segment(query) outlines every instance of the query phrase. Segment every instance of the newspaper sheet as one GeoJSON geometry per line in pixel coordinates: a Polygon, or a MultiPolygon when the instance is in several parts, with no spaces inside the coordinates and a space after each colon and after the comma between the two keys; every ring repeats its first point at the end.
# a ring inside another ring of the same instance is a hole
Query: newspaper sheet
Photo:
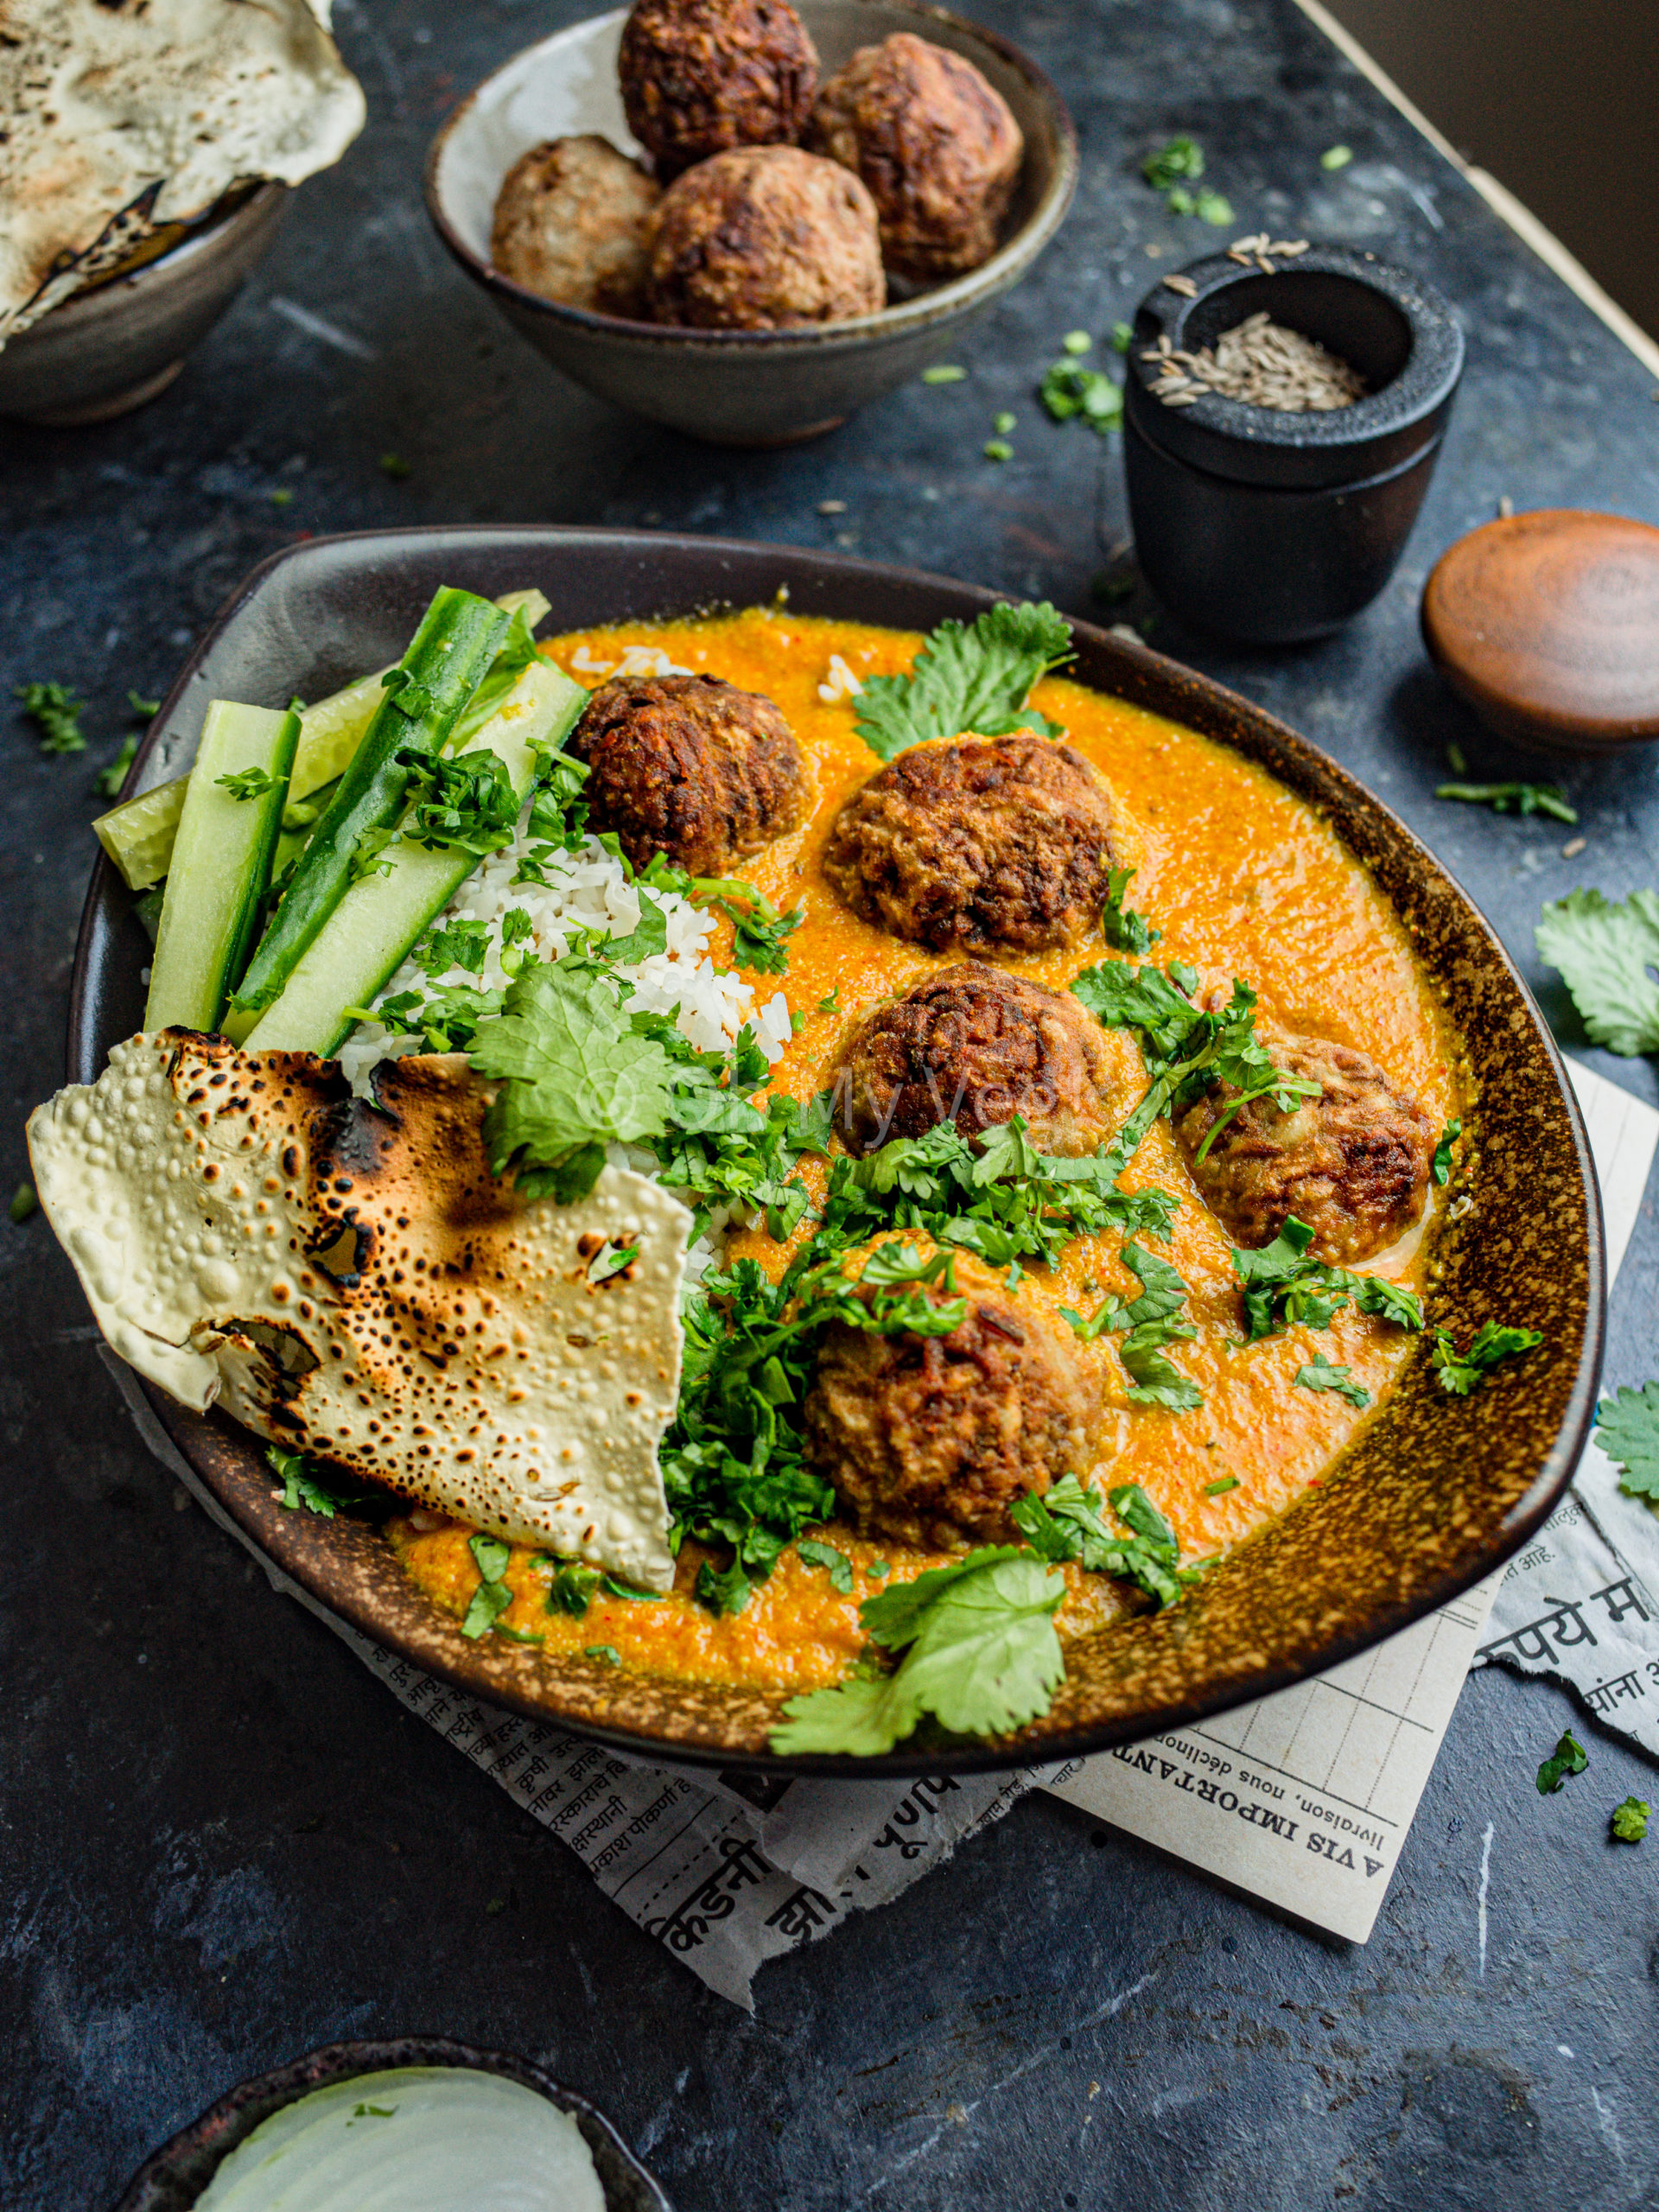
{"type": "MultiPolygon", "coordinates": [[[[606,1894],[719,1993],[748,2008],[754,1972],[768,1959],[825,1936],[851,1912],[887,1902],[1039,1785],[1319,1924],[1362,1939],[1370,1928],[1480,1635],[1491,1584],[1326,1675],[1193,1729],[1083,1764],[985,1777],[845,1783],[809,1778],[786,1783],[635,1763],[459,1694],[346,1627],[257,1554],[270,1581],[328,1624],[393,1693],[574,1850],[606,1894]]],[[[1659,1130],[1659,1116],[1576,1068],[1610,1218],[1610,1258],[1623,1256],[1659,1130]]],[[[219,1525],[245,1541],[162,1430],[128,1369],[108,1359],[148,1446],[219,1525]]],[[[1659,1713],[1659,1676],[1643,1677],[1640,1700],[1625,1690],[1607,1699],[1616,1723],[1637,1705],[1659,1713]]],[[[1586,1553],[1586,1592],[1605,1597],[1619,1557],[1586,1553]]]]}

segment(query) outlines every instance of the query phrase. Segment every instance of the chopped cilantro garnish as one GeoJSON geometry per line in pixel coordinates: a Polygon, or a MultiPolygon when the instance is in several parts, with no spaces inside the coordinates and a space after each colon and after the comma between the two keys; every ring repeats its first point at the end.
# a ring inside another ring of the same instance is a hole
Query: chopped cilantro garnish
{"type": "Polygon", "coordinates": [[[1226,1493],[1240,1486],[1238,1478],[1228,1476],[1205,1485],[1205,1495],[1211,1497],[1217,1497],[1226,1493]]]}
{"type": "Polygon", "coordinates": [[[1345,168],[1353,159],[1351,149],[1344,144],[1338,143],[1327,148],[1319,156],[1319,166],[1327,171],[1335,172],[1345,168]]]}
{"type": "Polygon", "coordinates": [[[1525,817],[1541,813],[1567,824],[1576,824],[1580,817],[1558,786],[1516,781],[1484,784],[1449,782],[1436,787],[1434,795],[1438,799],[1488,805],[1497,813],[1515,813],[1525,817]]]}
{"type": "Polygon", "coordinates": [[[506,1541],[480,1533],[468,1539],[468,1545],[481,1579],[461,1623],[461,1634],[475,1641],[491,1631],[512,1603],[513,1594],[504,1580],[512,1548],[506,1541]]]}
{"type": "Polygon", "coordinates": [[[584,1618],[601,1580],[601,1572],[576,1560],[553,1561],[554,1570],[549,1583],[544,1609],[550,1613],[562,1612],[575,1618],[584,1618]]]}
{"type": "Polygon", "coordinates": [[[366,1494],[345,1489],[335,1472],[303,1454],[286,1452],[275,1445],[266,1446],[266,1459],[285,1486],[279,1503],[286,1510],[296,1510],[302,1507],[324,1518],[334,1518],[337,1512],[365,1502],[366,1494]]]}
{"type": "Polygon", "coordinates": [[[505,763],[493,750],[475,746],[458,756],[434,755],[408,747],[399,748],[395,759],[408,770],[409,810],[399,832],[428,849],[448,849],[468,853],[481,861],[511,843],[516,833],[521,803],[505,763]]]}
{"type": "Polygon", "coordinates": [[[1205,163],[1201,149],[1189,136],[1177,136],[1143,159],[1141,168],[1145,180],[1154,189],[1163,193],[1185,181],[1195,181],[1204,175],[1205,163]]]}
{"type": "Polygon", "coordinates": [[[1626,1057],[1659,1051],[1659,989],[1649,971],[1659,967],[1659,893],[1638,890],[1623,903],[1609,902],[1599,890],[1578,890],[1545,906],[1535,934],[1540,957],[1561,973],[1592,1040],[1626,1057]]]}
{"type": "Polygon", "coordinates": [[[1354,1407],[1363,1409],[1372,1403],[1371,1393],[1355,1379],[1348,1367],[1331,1363],[1323,1352],[1318,1352],[1312,1361],[1300,1367],[1293,1378],[1294,1384],[1316,1391],[1332,1392],[1341,1396],[1354,1407]]]}
{"type": "Polygon", "coordinates": [[[828,1572],[833,1587],[839,1594],[850,1595],[853,1589],[853,1565],[847,1554],[836,1548],[816,1539],[802,1539],[797,1547],[799,1556],[810,1564],[822,1567],[828,1572]]]}
{"type": "Polygon", "coordinates": [[[115,757],[96,773],[93,781],[94,790],[99,796],[113,799],[118,797],[127,772],[136,755],[139,741],[137,734],[129,734],[124,740],[115,757]]]}
{"type": "Polygon", "coordinates": [[[494,1633],[518,1643],[528,1645],[540,1645],[545,1642],[545,1637],[538,1632],[521,1630],[511,1625],[503,1619],[498,1619],[493,1624],[494,1633]]]}
{"type": "Polygon", "coordinates": [[[867,677],[859,700],[855,727],[860,736],[885,761],[918,742],[971,732],[988,738],[1027,728],[1055,736],[1058,729],[1027,704],[1031,690],[1042,676],[1071,657],[1071,628],[1052,604],[995,605],[967,626],[953,620],[940,624],[920,650],[908,675],[867,677]]]}
{"type": "Polygon", "coordinates": [[[771,1743],[780,1752],[880,1754],[889,1751],[929,1713],[953,1733],[1004,1733],[1046,1712],[1065,1665],[1052,1618],[1065,1598],[1065,1584],[1036,1558],[1006,1547],[976,1551],[958,1564],[930,1571],[862,1602],[860,1617],[873,1643],[905,1656],[892,1675],[850,1679],[836,1687],[791,1700],[771,1743]]]}
{"type": "Polygon", "coordinates": [[[1060,1309],[1081,1340],[1090,1341],[1106,1332],[1127,1331],[1118,1355],[1132,1382],[1127,1395],[1130,1404],[1162,1407],[1174,1411],[1194,1410],[1204,1402],[1201,1391],[1166,1357],[1164,1349],[1169,1343],[1192,1340],[1198,1332],[1190,1324],[1175,1319],[1188,1296],[1187,1286],[1173,1267],[1131,1243],[1122,1249],[1120,1258],[1143,1285],[1141,1295],[1128,1302],[1109,1296],[1088,1320],[1067,1306],[1060,1309]]]}
{"type": "Polygon", "coordinates": [[[275,779],[264,769],[255,766],[215,779],[217,787],[225,789],[234,801],[245,802],[264,796],[276,788],[275,779]]]}
{"type": "Polygon", "coordinates": [[[583,1656],[612,1665],[620,1667],[622,1663],[621,1655],[615,1647],[607,1643],[584,1648],[583,1656]]]}
{"type": "Polygon", "coordinates": [[[995,437],[986,442],[982,448],[983,457],[995,462],[1004,462],[1013,458],[1014,449],[1005,438],[995,437]]]}
{"type": "Polygon", "coordinates": [[[1120,355],[1127,355],[1133,340],[1133,326],[1127,321],[1120,321],[1114,324],[1110,337],[1111,348],[1120,355]]]}
{"type": "Polygon", "coordinates": [[[17,1185],[10,1201],[8,1210],[10,1220],[15,1224],[21,1224],[29,1219],[38,1209],[39,1202],[35,1189],[30,1182],[23,1181],[17,1185]]]}
{"type": "Polygon", "coordinates": [[[1421,1331],[1425,1321],[1417,1294],[1380,1275],[1361,1274],[1309,1258],[1313,1230],[1292,1215],[1271,1244],[1253,1250],[1234,1249],[1231,1259],[1242,1285],[1246,1339],[1251,1342],[1291,1326],[1328,1327],[1334,1314],[1351,1299],[1357,1310],[1382,1317],[1408,1331],[1421,1331]]]}
{"type": "Polygon", "coordinates": [[[1118,950],[1136,955],[1146,955],[1162,933],[1151,928],[1141,915],[1123,906],[1123,899],[1135,870],[1126,867],[1111,870],[1103,915],[1103,931],[1107,944],[1118,950]]]}
{"type": "Polygon", "coordinates": [[[135,690],[130,689],[126,695],[127,704],[130,711],[136,719],[147,722],[154,719],[160,710],[161,701],[144,698],[135,690]]]}
{"type": "Polygon", "coordinates": [[[1502,1326],[1488,1319],[1480,1325],[1465,1353],[1459,1353],[1451,1337],[1443,1332],[1437,1332],[1432,1357],[1442,1387],[1453,1395],[1466,1396],[1483,1382],[1493,1367],[1504,1359],[1529,1351],[1543,1341],[1541,1332],[1522,1328],[1502,1326]]]}
{"type": "Polygon", "coordinates": [[[62,683],[32,682],[14,687],[23,714],[35,721],[41,733],[41,752],[48,755],[64,755],[85,751],[86,739],[79,727],[79,715],[86,711],[86,702],[75,696],[62,683]]]}
{"type": "Polygon", "coordinates": [[[1596,1438],[1604,1452],[1620,1469],[1620,1488],[1628,1494],[1659,1500],[1659,1380],[1650,1380],[1639,1389],[1623,1387],[1598,1405],[1596,1438]]]}
{"type": "Polygon", "coordinates": [[[1588,1764],[1586,1751],[1569,1731],[1564,1731],[1554,1751],[1538,1768],[1536,1786],[1540,1794],[1552,1794],[1560,1790],[1566,1777],[1583,1772],[1588,1764]]]}
{"type": "Polygon", "coordinates": [[[740,879],[691,879],[688,887],[689,895],[720,908],[734,923],[733,962],[737,968],[764,974],[786,974],[789,966],[786,941],[805,919],[804,905],[783,913],[751,885],[740,879]]]}
{"type": "Polygon", "coordinates": [[[1446,1123],[1432,1159],[1431,1173],[1435,1185],[1444,1186],[1448,1181],[1453,1158],[1453,1147],[1462,1132],[1461,1118],[1454,1118],[1446,1123]]]}
{"type": "Polygon", "coordinates": [[[1053,1484],[1045,1495],[1027,1494],[1010,1507],[1011,1517],[1032,1548],[1050,1563],[1076,1561],[1086,1570],[1133,1581],[1162,1607],[1178,1601],[1185,1582],[1196,1579],[1196,1571],[1179,1569],[1179,1545],[1173,1529],[1139,1485],[1124,1485],[1112,1491],[1107,1501],[1069,1474],[1053,1484]],[[1116,1517],[1131,1532],[1126,1536],[1109,1527],[1101,1509],[1108,1502],[1116,1517]]]}
{"type": "Polygon", "coordinates": [[[590,1262],[587,1271],[588,1282],[596,1285],[622,1272],[639,1256],[640,1248],[638,1242],[619,1247],[608,1243],[590,1262]]]}
{"type": "Polygon", "coordinates": [[[1045,373],[1037,392],[1041,403],[1052,418],[1059,423],[1080,417],[1102,435],[1122,428],[1123,415],[1122,386],[1104,372],[1071,359],[1054,362],[1045,373]]]}
{"type": "Polygon", "coordinates": [[[481,975],[488,955],[490,934],[488,923],[477,919],[460,918],[434,926],[414,950],[413,957],[428,977],[435,979],[457,968],[468,974],[481,975]]]}
{"type": "Polygon", "coordinates": [[[1612,1839],[1634,1845],[1645,1838],[1652,1813],[1650,1803],[1630,1796],[1614,1809],[1611,1816],[1611,1832],[1612,1839]]]}

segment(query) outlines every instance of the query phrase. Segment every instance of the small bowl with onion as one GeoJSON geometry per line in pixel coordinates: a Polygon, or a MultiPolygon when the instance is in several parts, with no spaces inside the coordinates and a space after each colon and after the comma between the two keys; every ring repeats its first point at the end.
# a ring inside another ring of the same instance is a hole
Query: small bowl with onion
{"type": "MultiPolygon", "coordinates": [[[[784,445],[816,435],[947,356],[966,328],[1023,276],[1063,221],[1077,183],[1076,133],[1060,98],[1039,67],[1010,43],[938,9],[900,0],[798,0],[798,22],[816,54],[819,105],[810,119],[803,99],[792,120],[737,125],[772,133],[772,144],[741,144],[717,157],[728,165],[756,150],[815,189],[826,158],[785,150],[794,137],[823,143],[823,90],[857,54],[899,37],[944,52],[946,75],[957,56],[976,72],[1022,141],[1011,191],[982,259],[960,272],[922,282],[899,275],[885,232],[873,286],[780,308],[774,327],[716,327],[702,319],[720,306],[657,303],[690,321],[655,320],[649,291],[619,298],[625,313],[548,296],[503,271],[496,214],[504,184],[534,148],[579,145],[615,172],[623,193],[654,202],[660,183],[631,127],[618,73],[628,12],[620,9],[564,29],[512,58],[461,103],[433,141],[425,176],[428,208],[442,243],[513,326],[567,376],[617,406],[713,442],[744,446],[784,445]]],[[[841,190],[859,207],[874,253],[874,209],[861,181],[844,168],[841,190]]],[[[677,207],[714,162],[701,161],[672,179],[677,207]]],[[[647,229],[658,221],[655,206],[640,217],[647,229]]]]}
{"type": "Polygon", "coordinates": [[[361,2212],[444,2212],[463,2201],[475,2212],[673,2212],[670,2200],[600,2111],[528,2060],[441,2038],[418,2037],[335,2044],[237,2086],[157,2150],[132,2178],[114,2212],[258,2212],[278,2204],[349,2202],[361,2212]]]}

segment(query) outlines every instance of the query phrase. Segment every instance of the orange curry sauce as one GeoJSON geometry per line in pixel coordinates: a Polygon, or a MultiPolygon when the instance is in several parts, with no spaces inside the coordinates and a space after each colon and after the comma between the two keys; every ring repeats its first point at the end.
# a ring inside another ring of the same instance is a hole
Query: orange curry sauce
{"type": "MultiPolygon", "coordinates": [[[[1033,696],[1109,786],[1119,856],[1136,870],[1126,899],[1162,933],[1151,957],[1194,967],[1203,992],[1243,976],[1279,1023],[1364,1050],[1440,1124],[1467,1109],[1455,1039],[1389,903],[1317,812],[1252,765],[1192,732],[1058,677],[1033,696]]],[[[1166,1121],[1157,1122],[1123,1179],[1126,1189],[1159,1183],[1182,1199],[1166,1255],[1188,1283],[1196,1341],[1175,1348],[1176,1363],[1205,1393],[1194,1412],[1132,1408],[1111,1338],[1077,1345],[1076,1359],[1104,1406],[1083,1477],[1103,1487],[1138,1481],[1173,1522],[1187,1560],[1236,1546],[1317,1480],[1369,1417],[1336,1395],[1294,1386],[1294,1373],[1318,1351],[1348,1368],[1380,1402],[1407,1357],[1409,1338],[1384,1321],[1343,1309],[1326,1331],[1296,1328],[1246,1347],[1229,1237],[1198,1198],[1166,1121]],[[1229,1477],[1237,1486],[1211,1497],[1208,1487],[1229,1477]]],[[[774,1071],[774,1086],[806,1100],[833,1079],[841,1039],[869,1004],[951,963],[851,916],[823,880],[818,856],[837,808],[880,765],[855,731],[855,701],[821,701],[833,654],[862,677],[906,671],[923,639],[912,633],[800,617],[778,607],[683,623],[620,626],[556,639],[543,649],[566,671],[581,647],[603,663],[636,643],[773,698],[792,724],[817,780],[817,804],[805,827],[760,854],[743,872],[780,909],[805,904],[782,988],[804,1024],[774,1071]]],[[[868,1573],[872,1561],[907,1580],[941,1558],[860,1539],[839,1524],[822,1533],[854,1562],[850,1595],[791,1549],[741,1613],[715,1618],[690,1594],[696,1562],[683,1556],[674,1595],[646,1603],[598,1593],[581,1620],[546,1610],[547,1571],[532,1547],[514,1546],[506,1579],[516,1595],[504,1623],[556,1652],[608,1647],[625,1664],[673,1677],[807,1688],[839,1680],[864,1643],[856,1607],[888,1580],[868,1573]]],[[[1017,1295],[1040,1306],[1092,1310],[1107,1291],[1129,1298],[1140,1288],[1119,1259],[1121,1234],[1077,1240],[1053,1272],[1028,1265],[1017,1295]]],[[[391,1523],[391,1540],[414,1580],[447,1610],[463,1611],[480,1580],[463,1523],[418,1527],[405,1517],[391,1523]]],[[[1124,1611],[1122,1590],[1105,1578],[1068,1568],[1062,1636],[1098,1626],[1124,1611]]],[[[1115,1123],[1128,1117],[1147,1081],[1132,1035],[1109,1032],[1115,1123]]],[[[1424,1287],[1436,1192],[1422,1229],[1370,1266],[1398,1281],[1424,1287]]],[[[1013,964],[1055,988],[1109,953],[1097,937],[1082,946],[1013,964]]],[[[761,1230],[732,1240],[777,1274],[787,1256],[761,1230]]],[[[959,1255],[960,1287],[990,1287],[1001,1275],[959,1255]]],[[[809,1159],[800,1169],[815,1198],[823,1188],[823,1164],[809,1159]]],[[[729,957],[728,924],[712,953],[729,957]]]]}

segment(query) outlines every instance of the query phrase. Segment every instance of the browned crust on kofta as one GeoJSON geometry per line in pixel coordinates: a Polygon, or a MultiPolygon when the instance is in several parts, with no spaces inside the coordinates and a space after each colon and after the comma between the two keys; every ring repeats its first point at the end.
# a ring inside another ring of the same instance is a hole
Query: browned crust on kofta
{"type": "Polygon", "coordinates": [[[1044,1322],[999,1299],[974,1297],[963,1325],[945,1336],[878,1336],[837,1323],[827,1330],[803,1414],[810,1461],[836,1489],[842,1506],[863,1534],[922,1548],[961,1548],[977,1542],[1020,1541],[1007,1509],[1022,1495],[1044,1492],[1065,1472],[1082,1471],[1088,1402],[1064,1346],[1044,1322]]]}
{"type": "Polygon", "coordinates": [[[970,739],[916,747],[902,753],[849,798],[831,827],[822,861],[826,878],[854,912],[866,920],[938,951],[1037,953],[1074,941],[1095,925],[1104,902],[1113,861],[1110,800],[1105,787],[1073,748],[1031,734],[1019,733],[990,741],[970,739]]]}
{"type": "Polygon", "coordinates": [[[796,143],[807,123],[818,78],[818,55],[800,17],[786,0],[638,0],[624,26],[617,65],[624,108],[631,131],[652,156],[664,181],[713,155],[744,146],[796,143]]]}
{"type": "Polygon", "coordinates": [[[530,149],[509,169],[495,203],[492,236],[491,263],[501,275],[556,302],[606,314],[643,316],[648,219],[662,194],[657,182],[601,137],[587,135],[546,142],[530,149]]]}
{"type": "Polygon", "coordinates": [[[1278,1068],[1320,1084],[1320,1094],[1281,1114],[1269,1096],[1249,1101],[1227,1119],[1202,1162],[1196,1157],[1211,1129],[1240,1093],[1222,1084],[1180,1116],[1175,1128],[1201,1196],[1242,1248],[1255,1249],[1272,1242],[1292,1215],[1313,1230],[1313,1254],[1330,1262],[1351,1265],[1386,1249],[1421,1219],[1427,1188],[1435,1131],[1418,1101],[1395,1086],[1375,1061],[1361,1051],[1327,1040],[1266,1031],[1258,1026],[1263,1042],[1278,1068]]]}
{"type": "Polygon", "coordinates": [[[594,829],[615,833],[630,863],[644,869],[658,853],[693,875],[715,876],[801,824],[810,790],[805,766],[791,728],[774,702],[711,676],[680,674],[651,678],[614,677],[595,690],[572,735],[569,750],[591,769],[584,791],[594,829]]]}
{"type": "Polygon", "coordinates": [[[878,312],[887,302],[874,207],[860,180],[836,164],[783,145],[721,153],[683,174],[669,189],[652,217],[647,300],[654,320],[683,327],[745,330],[785,328],[840,321],[878,312]]]}
{"type": "Polygon", "coordinates": [[[807,145],[858,174],[877,205],[884,257],[891,271],[919,283],[936,282],[977,268],[992,255],[1020,175],[1025,149],[1022,134],[1007,105],[976,67],[960,55],[909,33],[897,33],[879,45],[863,48],[822,87],[805,137],[807,145]]]}
{"type": "Polygon", "coordinates": [[[1095,1149],[1110,1135],[1107,1054],[1100,1027],[1074,997],[982,963],[969,962],[943,970],[868,1014],[846,1043],[833,1090],[835,1127],[849,1150],[861,1155],[895,1138],[917,1138],[947,1120],[968,1140],[1020,1115],[1033,1143],[1045,1153],[1078,1155],[1095,1149]]]}

